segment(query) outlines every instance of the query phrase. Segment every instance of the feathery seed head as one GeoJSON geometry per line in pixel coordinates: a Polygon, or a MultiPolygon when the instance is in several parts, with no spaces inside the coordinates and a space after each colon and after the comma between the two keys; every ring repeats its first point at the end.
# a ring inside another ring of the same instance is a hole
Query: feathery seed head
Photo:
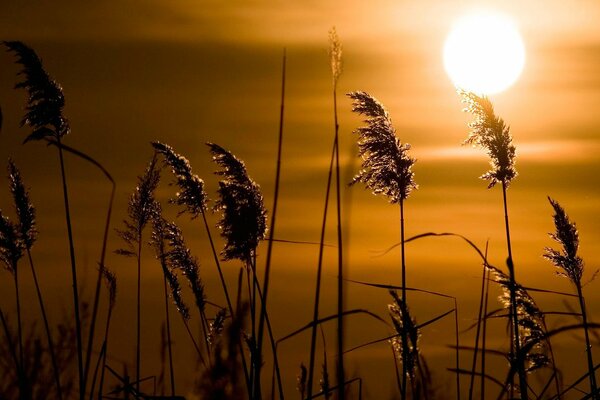
{"type": "Polygon", "coordinates": [[[192,168],[188,160],[181,155],[175,152],[171,146],[156,141],[151,144],[157,152],[163,155],[165,164],[169,166],[176,179],[176,183],[180,190],[174,199],[170,200],[174,204],[185,207],[185,211],[189,212],[194,218],[200,215],[206,208],[208,198],[204,189],[204,181],[192,172],[192,168]]]}
{"type": "Polygon", "coordinates": [[[4,216],[0,209],[0,261],[5,264],[7,270],[12,273],[16,271],[18,261],[23,255],[25,248],[24,244],[19,235],[18,227],[10,221],[8,217],[4,216]]]}
{"type": "Polygon", "coordinates": [[[300,393],[301,394],[301,398],[304,398],[306,392],[307,382],[307,370],[306,366],[302,363],[300,365],[300,371],[298,375],[297,376],[297,389],[300,393]]]}
{"type": "Polygon", "coordinates": [[[28,192],[23,182],[20,172],[12,160],[9,159],[8,165],[9,188],[12,195],[19,223],[17,228],[21,239],[25,245],[26,249],[30,249],[35,241],[38,233],[35,224],[35,209],[30,200],[28,192]]]}
{"type": "Polygon", "coordinates": [[[177,269],[181,271],[188,281],[194,295],[196,304],[200,312],[203,311],[206,305],[206,298],[203,285],[199,273],[199,264],[196,258],[191,254],[191,250],[187,247],[181,230],[175,223],[165,223],[165,238],[169,245],[170,249],[166,254],[166,259],[170,269],[177,269]]]}
{"type": "MultiPolygon", "coordinates": [[[[516,304],[519,328],[519,339],[521,343],[521,348],[527,347],[530,343],[535,343],[527,354],[524,355],[527,371],[531,371],[549,364],[548,350],[546,342],[543,339],[545,335],[545,328],[544,315],[526,289],[519,284],[515,282],[515,292],[516,304]]],[[[486,268],[492,272],[492,280],[499,284],[502,289],[502,295],[498,298],[506,310],[510,310],[510,294],[511,282],[510,277],[498,269],[490,265],[486,265],[486,268]]]]}
{"type": "Polygon", "coordinates": [[[20,124],[29,126],[34,130],[24,141],[39,140],[49,137],[57,139],[69,133],[69,122],[62,114],[65,103],[62,87],[50,77],[43,67],[42,62],[33,49],[19,41],[4,41],[3,43],[9,51],[14,52],[17,57],[17,63],[21,64],[23,68],[19,74],[24,76],[24,80],[16,85],[16,88],[24,88],[28,93],[26,113],[20,124]]]}
{"type": "Polygon", "coordinates": [[[329,49],[330,63],[334,88],[337,84],[338,80],[342,73],[343,68],[342,57],[342,45],[340,41],[335,27],[332,27],[329,33],[329,42],[330,46],[329,49]]]}
{"type": "Polygon", "coordinates": [[[347,95],[353,100],[352,111],[367,117],[364,122],[368,125],[359,128],[355,131],[359,136],[358,140],[359,154],[363,161],[361,170],[353,179],[351,183],[361,182],[376,195],[381,194],[387,196],[391,203],[397,203],[408,198],[411,192],[418,187],[414,180],[414,174],[412,167],[416,160],[408,155],[410,144],[402,144],[397,137],[390,117],[387,111],[379,101],[365,92],[351,92],[347,95]]]}
{"type": "Polygon", "coordinates": [[[579,234],[575,223],[571,222],[565,211],[558,202],[549,197],[547,198],[554,210],[554,214],[553,218],[556,229],[556,233],[550,233],[549,236],[562,246],[562,251],[558,251],[548,247],[545,248],[543,257],[547,259],[559,270],[557,273],[568,278],[574,285],[580,285],[584,268],[584,263],[582,258],[577,255],[579,244],[579,234]]]}
{"type": "Polygon", "coordinates": [[[418,364],[419,354],[418,342],[420,337],[420,332],[415,321],[411,316],[407,306],[397,294],[394,290],[389,290],[394,302],[388,305],[388,309],[397,334],[391,341],[393,347],[401,362],[405,359],[407,364],[406,369],[407,376],[413,378],[418,364]],[[408,353],[405,358],[402,355],[404,349],[402,341],[404,338],[406,341],[406,348],[408,353]]]}
{"type": "Polygon", "coordinates": [[[169,256],[169,252],[167,240],[168,232],[174,230],[171,223],[167,222],[159,213],[153,219],[153,227],[150,244],[154,248],[156,257],[159,261],[165,278],[170,288],[170,295],[178,311],[185,321],[190,319],[189,309],[183,300],[181,293],[181,288],[175,270],[176,267],[169,262],[173,260],[169,256]]]}
{"type": "Polygon", "coordinates": [[[124,220],[125,229],[117,231],[119,235],[128,245],[129,249],[122,249],[117,251],[120,255],[135,256],[137,251],[134,245],[138,244],[143,230],[147,224],[159,211],[159,204],[154,197],[154,193],[158,185],[160,178],[160,172],[157,163],[157,159],[155,154],[146,169],[143,175],[138,177],[138,184],[135,189],[130,198],[128,206],[128,214],[129,220],[124,220]]]}
{"type": "Polygon", "coordinates": [[[216,338],[221,335],[223,331],[226,314],[226,310],[223,308],[216,313],[214,320],[210,323],[208,335],[207,340],[210,345],[213,346],[216,344],[216,338]]]}
{"type": "Polygon", "coordinates": [[[207,143],[213,156],[213,160],[223,169],[215,173],[224,177],[219,183],[219,199],[216,203],[215,210],[222,212],[222,217],[217,226],[220,228],[222,237],[226,239],[225,249],[221,252],[225,260],[238,259],[246,263],[251,261],[252,255],[261,240],[265,238],[267,228],[266,221],[266,211],[259,185],[251,179],[247,173],[244,163],[230,152],[215,144],[207,143]]]}
{"type": "Polygon", "coordinates": [[[517,176],[517,172],[515,168],[516,149],[512,142],[512,138],[509,128],[500,117],[496,116],[491,101],[485,96],[479,96],[471,92],[465,91],[459,89],[458,92],[466,106],[464,110],[474,116],[474,120],[467,126],[471,129],[467,138],[463,144],[467,144],[485,149],[490,159],[490,163],[493,168],[479,178],[490,181],[488,188],[495,186],[499,181],[507,186],[517,176]]]}

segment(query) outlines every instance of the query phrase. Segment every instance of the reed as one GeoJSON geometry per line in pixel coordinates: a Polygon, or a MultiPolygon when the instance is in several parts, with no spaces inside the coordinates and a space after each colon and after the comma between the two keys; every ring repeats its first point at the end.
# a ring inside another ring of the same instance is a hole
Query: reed
{"type": "Polygon", "coordinates": [[[79,386],[79,398],[83,400],[85,395],[85,388],[83,364],[82,329],[80,315],[80,310],[75,253],[66,176],[62,146],[62,138],[70,132],[69,121],[62,115],[65,102],[62,88],[45,70],[40,59],[32,49],[20,41],[4,41],[4,45],[17,56],[17,62],[23,68],[19,75],[24,75],[24,80],[18,83],[15,87],[25,89],[28,95],[25,115],[20,124],[28,126],[34,131],[25,138],[24,142],[52,139],[58,143],[58,147],[65,213],[69,245],[73,296],[77,346],[79,386]]]}
{"type": "Polygon", "coordinates": [[[141,360],[141,268],[142,246],[143,242],[142,237],[144,229],[158,211],[158,204],[154,197],[154,193],[160,180],[160,172],[157,165],[157,159],[155,155],[146,167],[144,174],[138,177],[138,184],[130,197],[128,204],[128,219],[123,221],[125,228],[117,231],[118,234],[127,246],[127,248],[117,250],[117,254],[136,258],[137,264],[136,328],[136,370],[135,389],[139,392],[141,360]]]}
{"type": "MultiPolygon", "coordinates": [[[[401,295],[402,302],[406,304],[406,280],[404,203],[414,189],[418,187],[414,180],[414,175],[412,167],[416,160],[409,155],[410,145],[406,143],[402,144],[396,135],[391,118],[383,105],[376,99],[365,92],[353,92],[348,95],[353,101],[352,111],[365,116],[366,126],[358,128],[355,132],[358,136],[359,155],[362,159],[362,169],[353,179],[351,184],[361,182],[376,195],[385,195],[391,204],[399,204],[400,212],[400,232],[401,266],[402,275],[401,284],[402,288],[401,295]]],[[[401,396],[402,400],[406,399],[407,360],[403,360],[402,389],[401,396]]],[[[408,354],[408,346],[407,339],[403,333],[402,341],[403,345],[403,358],[408,354]]]]}
{"type": "Polygon", "coordinates": [[[512,338],[511,342],[514,347],[513,362],[516,362],[519,380],[520,395],[522,400],[526,400],[528,396],[527,376],[524,363],[517,358],[520,353],[521,342],[519,336],[519,324],[516,293],[514,289],[516,282],[508,213],[507,190],[511,182],[518,175],[515,167],[516,149],[512,142],[512,136],[509,128],[502,119],[496,115],[491,101],[486,97],[458,89],[459,94],[466,105],[465,111],[473,115],[475,119],[469,123],[470,132],[464,143],[476,147],[483,148],[490,158],[491,169],[479,178],[489,181],[488,189],[501,182],[502,189],[505,231],[508,256],[507,263],[511,285],[511,301],[512,338]]]}
{"type": "Polygon", "coordinates": [[[570,220],[563,207],[555,200],[549,197],[547,197],[554,211],[553,219],[556,230],[548,235],[561,246],[561,250],[556,250],[547,246],[544,250],[543,257],[552,263],[557,269],[557,275],[567,278],[576,289],[578,299],[583,323],[590,388],[590,392],[593,399],[598,399],[600,395],[598,392],[589,331],[587,312],[584,299],[581,280],[584,272],[584,260],[578,255],[579,243],[579,234],[575,223],[570,220]]]}
{"type": "Polygon", "coordinates": [[[9,187],[12,197],[18,221],[17,228],[20,240],[28,257],[29,262],[36,291],[38,302],[42,316],[51,361],[58,399],[62,400],[62,390],[60,382],[59,370],[56,359],[56,353],[44,302],[31,253],[31,249],[37,238],[37,230],[35,217],[36,213],[28,192],[23,182],[20,172],[12,160],[9,159],[8,165],[9,187]]]}

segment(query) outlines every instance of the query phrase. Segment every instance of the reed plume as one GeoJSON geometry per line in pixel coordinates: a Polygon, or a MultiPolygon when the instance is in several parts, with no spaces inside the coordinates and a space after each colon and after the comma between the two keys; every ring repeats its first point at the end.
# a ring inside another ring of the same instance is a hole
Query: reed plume
{"type": "MultiPolygon", "coordinates": [[[[536,343],[526,354],[517,354],[516,357],[521,359],[525,364],[526,372],[530,372],[539,368],[546,366],[550,363],[550,359],[548,355],[548,347],[544,339],[546,331],[545,326],[544,315],[534,300],[525,288],[518,283],[514,283],[514,291],[516,299],[517,313],[519,320],[519,330],[520,348],[529,348],[531,343],[536,343]]],[[[510,277],[500,270],[490,265],[485,266],[491,273],[491,279],[501,287],[503,293],[499,296],[499,300],[506,310],[510,310],[511,306],[511,286],[513,286],[510,277]]],[[[516,370],[517,366],[513,364],[513,368],[516,370]]]]}
{"type": "Polygon", "coordinates": [[[169,250],[167,241],[169,233],[174,229],[171,223],[167,221],[158,214],[153,220],[153,226],[151,244],[155,251],[155,256],[159,261],[165,278],[170,288],[170,296],[177,310],[185,321],[190,319],[189,309],[183,300],[181,293],[181,287],[173,265],[169,263],[169,250]]]}
{"type": "Polygon", "coordinates": [[[500,117],[496,116],[491,101],[485,96],[479,96],[471,92],[459,90],[462,100],[466,105],[465,111],[473,115],[474,119],[469,125],[470,131],[468,136],[464,143],[485,149],[490,159],[491,169],[479,178],[489,181],[488,189],[500,182],[507,186],[518,175],[515,166],[516,149],[512,142],[512,137],[510,133],[510,129],[500,117]]]}
{"type": "Polygon", "coordinates": [[[224,327],[227,311],[222,307],[217,313],[212,321],[209,326],[208,341],[211,346],[215,345],[218,337],[222,334],[224,327]]]}
{"type": "Polygon", "coordinates": [[[183,206],[185,211],[189,212],[194,219],[206,210],[208,199],[204,189],[204,181],[192,172],[191,166],[188,160],[181,155],[175,152],[171,146],[156,141],[152,143],[153,148],[165,158],[165,164],[169,166],[176,179],[176,183],[180,190],[176,193],[175,198],[171,199],[170,202],[179,206],[183,206]]]}
{"type": "Polygon", "coordinates": [[[206,305],[206,298],[204,290],[204,286],[201,280],[199,272],[200,267],[196,258],[191,254],[191,250],[187,247],[181,229],[176,225],[172,223],[167,223],[166,228],[165,237],[169,244],[170,248],[166,255],[167,262],[170,268],[180,270],[184,275],[188,281],[194,295],[196,305],[199,311],[204,312],[206,305]]]}
{"type": "Polygon", "coordinates": [[[138,176],[138,184],[130,197],[128,204],[128,220],[124,220],[125,229],[117,231],[119,235],[124,241],[128,248],[116,250],[118,254],[136,257],[137,261],[137,291],[136,324],[136,390],[139,390],[141,358],[141,268],[142,242],[142,234],[144,229],[158,211],[158,203],[155,199],[154,194],[160,180],[160,173],[157,163],[157,158],[155,154],[144,171],[144,175],[138,176]]]}
{"type": "Polygon", "coordinates": [[[260,241],[264,239],[266,234],[266,211],[259,185],[251,179],[248,174],[244,163],[230,152],[216,144],[207,143],[213,156],[213,161],[223,169],[214,173],[223,177],[219,182],[219,199],[216,203],[215,211],[222,211],[222,217],[218,224],[222,237],[227,241],[221,254],[225,260],[238,259],[247,264],[251,264],[253,254],[260,241]]]}
{"type": "Polygon", "coordinates": [[[81,334],[81,323],[76,264],[68,192],[61,139],[70,131],[69,121],[62,115],[65,102],[62,88],[44,69],[41,60],[31,48],[19,41],[4,41],[3,43],[9,51],[15,53],[17,57],[17,63],[22,65],[22,70],[19,74],[25,78],[14,87],[26,89],[28,95],[25,114],[20,125],[28,125],[34,131],[25,138],[24,142],[42,140],[46,140],[57,145],[59,156],[68,239],[71,270],[77,350],[79,386],[79,399],[83,400],[85,393],[85,382],[83,362],[83,348],[81,334]]]}
{"type": "Polygon", "coordinates": [[[392,204],[397,203],[408,198],[411,192],[418,187],[414,180],[414,175],[412,167],[416,160],[409,156],[408,152],[411,148],[409,144],[402,144],[397,137],[390,117],[384,106],[376,99],[367,93],[358,91],[347,94],[353,100],[352,111],[367,117],[364,121],[366,125],[355,130],[358,136],[359,155],[363,161],[361,170],[353,179],[351,184],[361,182],[376,195],[385,195],[392,204]]]}
{"type": "Polygon", "coordinates": [[[48,74],[43,67],[42,62],[33,49],[19,41],[3,41],[4,45],[17,56],[17,63],[21,64],[23,68],[19,74],[25,78],[14,87],[26,89],[28,95],[26,113],[21,122],[22,126],[27,124],[34,130],[24,141],[41,140],[48,138],[59,139],[69,133],[70,129],[68,121],[63,115],[63,109],[65,105],[64,95],[61,85],[48,74]]]}
{"type": "Polygon", "coordinates": [[[592,348],[589,335],[588,320],[581,280],[584,272],[584,260],[578,255],[579,243],[579,234],[575,223],[571,222],[563,207],[556,201],[549,197],[547,197],[554,211],[553,219],[556,230],[555,233],[549,233],[550,237],[560,245],[562,249],[558,250],[548,247],[544,249],[543,257],[551,262],[557,269],[557,275],[566,277],[575,286],[577,293],[583,322],[588,368],[588,373],[592,398],[597,399],[600,395],[597,391],[597,384],[593,359],[592,354],[592,348]]]}
{"type": "Polygon", "coordinates": [[[24,250],[24,244],[20,237],[18,225],[12,222],[9,218],[2,214],[0,209],[0,260],[11,274],[14,274],[17,269],[18,261],[22,258],[24,250]]]}
{"type": "Polygon", "coordinates": [[[19,237],[22,242],[25,249],[30,250],[34,243],[38,235],[35,222],[35,209],[32,203],[28,192],[23,182],[21,174],[13,161],[9,159],[8,164],[9,189],[12,195],[18,222],[17,228],[19,232],[19,237]]]}
{"type": "Polygon", "coordinates": [[[420,332],[415,321],[410,314],[408,307],[405,302],[401,299],[395,291],[390,290],[390,294],[393,299],[393,303],[389,304],[388,308],[391,319],[397,334],[398,335],[391,339],[391,343],[394,349],[396,354],[400,355],[400,361],[406,364],[405,372],[410,379],[413,380],[419,363],[419,350],[418,343],[420,336],[420,332]],[[401,342],[405,340],[406,344],[401,342]]]}

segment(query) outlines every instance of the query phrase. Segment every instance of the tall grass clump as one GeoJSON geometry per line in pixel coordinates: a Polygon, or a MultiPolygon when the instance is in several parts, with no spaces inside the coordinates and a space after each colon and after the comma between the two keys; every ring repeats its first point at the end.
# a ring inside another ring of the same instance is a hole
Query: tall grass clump
{"type": "Polygon", "coordinates": [[[314,373],[316,353],[317,325],[319,318],[319,307],[321,291],[321,283],[325,236],[331,186],[334,167],[336,172],[336,199],[338,223],[337,227],[338,253],[338,321],[337,338],[339,358],[337,364],[337,377],[340,397],[344,398],[345,387],[343,383],[345,379],[343,356],[343,320],[342,316],[343,310],[343,282],[341,232],[341,209],[338,148],[339,128],[337,110],[337,84],[342,72],[342,45],[334,27],[329,31],[329,58],[332,77],[333,110],[334,120],[334,137],[328,173],[320,238],[313,315],[313,325],[311,331],[311,338],[310,357],[306,383],[307,397],[311,398],[313,389],[314,373]]]}
{"type": "Polygon", "coordinates": [[[545,247],[543,257],[551,262],[557,269],[557,274],[567,278],[574,285],[576,290],[582,317],[585,340],[587,361],[591,395],[594,400],[599,398],[592,354],[592,349],[589,332],[587,311],[583,294],[581,281],[584,270],[584,260],[578,255],[579,243],[579,234],[575,223],[570,220],[563,207],[554,199],[547,197],[554,211],[553,219],[556,230],[548,235],[561,246],[561,250],[556,250],[550,247],[545,247]]]}
{"type": "MultiPolygon", "coordinates": [[[[62,392],[59,375],[59,370],[56,359],[56,354],[45,306],[36,271],[31,253],[31,249],[37,238],[36,217],[35,209],[30,199],[29,193],[25,186],[20,172],[12,160],[8,161],[9,188],[12,195],[15,209],[18,221],[17,228],[19,240],[24,250],[27,254],[35,286],[47,340],[49,353],[52,365],[53,373],[58,399],[62,399],[62,392]]],[[[17,274],[15,265],[15,280],[17,274]]]]}
{"type": "Polygon", "coordinates": [[[267,229],[266,217],[267,213],[259,185],[251,179],[243,162],[227,150],[214,143],[207,143],[213,157],[213,161],[223,169],[214,173],[221,176],[218,192],[219,198],[216,202],[214,209],[221,212],[222,216],[217,225],[225,242],[221,255],[224,260],[240,260],[246,268],[250,301],[250,310],[252,325],[252,333],[249,343],[251,349],[252,365],[250,379],[252,387],[251,392],[253,397],[260,397],[260,378],[261,358],[257,351],[257,341],[255,326],[256,307],[258,284],[256,266],[256,250],[260,241],[265,238],[267,229]]]}
{"type": "Polygon", "coordinates": [[[152,218],[158,212],[158,204],[154,197],[154,193],[160,180],[160,173],[157,163],[157,159],[155,155],[148,165],[143,175],[138,177],[138,184],[130,197],[128,205],[128,219],[123,221],[125,226],[124,230],[118,230],[118,234],[124,241],[128,248],[117,250],[118,254],[135,257],[137,261],[137,290],[136,313],[136,377],[135,388],[139,391],[140,372],[141,360],[141,350],[140,346],[141,338],[141,262],[143,241],[142,239],[143,231],[152,218]]]}
{"type": "Polygon", "coordinates": [[[67,184],[62,145],[62,138],[70,132],[69,121],[63,116],[63,110],[65,103],[62,87],[44,69],[41,60],[31,48],[19,41],[4,41],[4,45],[17,56],[17,63],[22,65],[23,70],[19,73],[25,78],[15,87],[25,89],[28,95],[25,115],[21,121],[21,125],[27,125],[34,131],[26,137],[25,142],[44,140],[57,143],[59,156],[66,221],[69,245],[76,334],[79,386],[80,399],[82,400],[85,394],[85,389],[83,365],[82,330],[79,306],[79,296],[77,282],[77,273],[67,184]]]}
{"type": "Polygon", "coordinates": [[[479,96],[471,92],[459,90],[462,100],[466,105],[465,111],[473,115],[475,119],[469,123],[470,132],[464,143],[485,149],[490,159],[491,169],[479,178],[489,181],[488,188],[492,188],[500,182],[502,188],[505,230],[508,256],[507,265],[509,270],[510,286],[510,317],[512,321],[512,329],[513,335],[511,342],[514,349],[511,362],[516,364],[519,380],[520,395],[522,400],[528,399],[527,380],[524,361],[519,359],[521,344],[519,336],[519,318],[517,310],[517,300],[515,290],[516,282],[509,223],[507,199],[507,190],[511,182],[518,175],[515,166],[516,151],[512,141],[512,136],[509,128],[502,119],[495,114],[491,101],[486,96],[479,96]]]}
{"type": "MultiPolygon", "coordinates": [[[[414,180],[414,174],[412,167],[416,160],[409,155],[410,145],[401,143],[397,137],[390,115],[382,104],[376,99],[367,93],[358,91],[347,94],[353,101],[352,111],[365,116],[366,126],[360,127],[355,131],[358,136],[359,155],[362,159],[362,168],[350,184],[361,182],[376,195],[384,195],[393,204],[399,204],[400,213],[401,283],[402,288],[401,293],[402,302],[406,304],[406,274],[405,251],[405,230],[404,203],[414,189],[418,187],[414,180]]],[[[402,399],[406,399],[407,359],[403,359],[402,390],[402,399]]],[[[403,333],[401,338],[403,345],[403,357],[407,357],[408,351],[407,336],[403,333]]]]}

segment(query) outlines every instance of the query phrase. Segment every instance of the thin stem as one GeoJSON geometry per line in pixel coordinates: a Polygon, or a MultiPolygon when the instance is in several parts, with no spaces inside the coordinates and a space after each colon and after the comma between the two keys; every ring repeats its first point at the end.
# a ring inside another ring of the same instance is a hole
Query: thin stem
{"type": "Polygon", "coordinates": [[[599,394],[597,392],[597,386],[592,355],[592,347],[590,341],[589,334],[587,317],[587,313],[585,303],[580,282],[576,282],[577,293],[581,310],[584,328],[584,332],[586,345],[586,351],[589,374],[590,386],[592,397],[595,400],[599,398],[599,394]]]}
{"type": "Polygon", "coordinates": [[[316,284],[314,309],[313,314],[313,326],[311,332],[311,341],[310,356],[307,385],[307,398],[312,398],[314,369],[316,354],[317,321],[319,320],[319,312],[320,292],[322,271],[324,251],[324,247],[327,217],[330,191],[333,172],[333,164],[335,156],[337,142],[334,140],[328,174],[324,208],[320,237],[316,284]]]}
{"type": "Polygon", "coordinates": [[[337,290],[338,294],[337,305],[338,316],[337,325],[338,364],[337,373],[337,379],[339,387],[338,399],[342,400],[345,399],[345,376],[343,351],[344,349],[344,318],[342,317],[344,308],[344,292],[343,255],[342,229],[341,214],[341,187],[340,176],[339,153],[339,128],[337,112],[337,94],[335,85],[334,84],[333,95],[334,116],[335,136],[334,142],[335,152],[336,188],[337,222],[338,274],[337,290]]]}
{"type": "MultiPolygon", "coordinates": [[[[406,303],[406,279],[405,256],[405,238],[404,215],[404,199],[400,198],[400,214],[401,254],[401,272],[402,276],[401,287],[402,300],[405,305],[406,303]]],[[[405,400],[407,395],[407,366],[408,344],[405,330],[403,329],[401,333],[402,349],[402,386],[401,399],[405,400]]]]}
{"type": "Polygon", "coordinates": [[[102,366],[100,375],[100,379],[98,391],[98,399],[101,400],[103,397],[103,389],[105,373],[106,365],[106,361],[108,349],[108,341],[110,325],[112,313],[112,308],[109,308],[107,315],[105,330],[103,343],[104,353],[102,357],[102,366]]]}
{"type": "Polygon", "coordinates": [[[21,366],[23,371],[25,371],[23,347],[22,336],[22,324],[21,311],[19,290],[18,279],[18,269],[16,265],[14,265],[13,270],[13,274],[15,290],[16,302],[17,313],[18,331],[18,340],[19,362],[21,366]]]}
{"type": "Polygon", "coordinates": [[[135,390],[139,393],[140,377],[141,346],[141,267],[142,245],[142,233],[139,229],[137,239],[138,243],[137,262],[137,297],[136,330],[136,375],[135,390]]]}
{"type": "Polygon", "coordinates": [[[108,241],[108,236],[110,229],[110,223],[112,212],[112,208],[116,190],[116,184],[110,175],[106,175],[112,183],[110,198],[104,227],[104,231],[101,251],[97,278],[96,283],[93,305],[87,344],[87,349],[84,372],[84,384],[87,385],[87,381],[90,365],[95,332],[95,328],[100,299],[100,296],[102,277],[104,273],[106,253],[108,241]]]}
{"type": "Polygon", "coordinates": [[[167,283],[166,276],[163,275],[164,286],[165,306],[166,327],[167,331],[168,354],[169,362],[170,378],[171,392],[171,396],[175,397],[175,380],[173,364],[172,351],[172,342],[170,324],[169,310],[168,297],[167,283]]]}
{"type": "MultiPolygon", "coordinates": [[[[279,395],[280,399],[283,400],[284,396],[280,370],[277,353],[277,344],[275,341],[268,313],[268,311],[265,315],[265,321],[270,342],[273,355],[274,363],[278,385],[279,395]]],[[[254,285],[256,289],[259,298],[262,304],[263,298],[263,293],[261,289],[257,278],[254,275],[254,285]]]]}
{"type": "MultiPolygon", "coordinates": [[[[458,310],[457,301],[456,298],[453,299],[454,303],[455,325],[455,337],[456,351],[455,358],[456,369],[458,370],[460,369],[459,354],[459,349],[460,345],[459,338],[459,333],[458,310]]],[[[458,373],[456,373],[456,396],[457,394],[456,400],[460,400],[460,394],[461,390],[460,383],[460,377],[458,373]]]]}
{"type": "Polygon", "coordinates": [[[79,300],[76,265],[72,227],[70,214],[70,210],[67,184],[63,153],[60,136],[57,136],[57,139],[60,164],[62,183],[68,238],[72,280],[74,311],[76,330],[76,339],[78,363],[79,393],[80,400],[84,400],[85,396],[85,388],[83,364],[82,335],[82,331],[79,306],[79,300]]]}
{"type": "Polygon", "coordinates": [[[30,249],[28,247],[27,252],[28,258],[36,290],[38,300],[40,307],[45,330],[46,332],[53,371],[54,378],[56,386],[58,399],[61,400],[62,398],[62,390],[60,382],[59,375],[58,364],[57,366],[55,351],[47,316],[45,309],[44,303],[33,262],[30,249]]]}
{"type": "MultiPolygon", "coordinates": [[[[283,50],[282,71],[281,96],[279,126],[278,147],[273,208],[270,227],[270,236],[275,238],[275,232],[278,200],[279,194],[280,177],[282,153],[284,113],[285,88],[286,78],[286,49],[283,50]]],[[[263,285],[263,298],[261,302],[261,307],[259,319],[258,330],[257,358],[260,366],[262,362],[262,352],[264,329],[265,317],[267,310],[267,304],[269,285],[269,281],[271,265],[273,241],[269,241],[268,243],[263,285]]],[[[257,398],[261,398],[260,393],[260,368],[256,376],[256,386],[255,384],[257,398]]]]}
{"type": "Polygon", "coordinates": [[[514,338],[514,350],[513,361],[517,363],[517,368],[519,380],[520,394],[522,400],[527,400],[528,396],[528,389],[523,357],[521,355],[521,348],[519,334],[518,314],[516,298],[516,282],[514,264],[513,259],[508,215],[507,200],[506,189],[507,191],[506,183],[502,181],[502,186],[504,213],[506,235],[508,255],[507,263],[509,268],[510,284],[511,315],[514,338]]]}

